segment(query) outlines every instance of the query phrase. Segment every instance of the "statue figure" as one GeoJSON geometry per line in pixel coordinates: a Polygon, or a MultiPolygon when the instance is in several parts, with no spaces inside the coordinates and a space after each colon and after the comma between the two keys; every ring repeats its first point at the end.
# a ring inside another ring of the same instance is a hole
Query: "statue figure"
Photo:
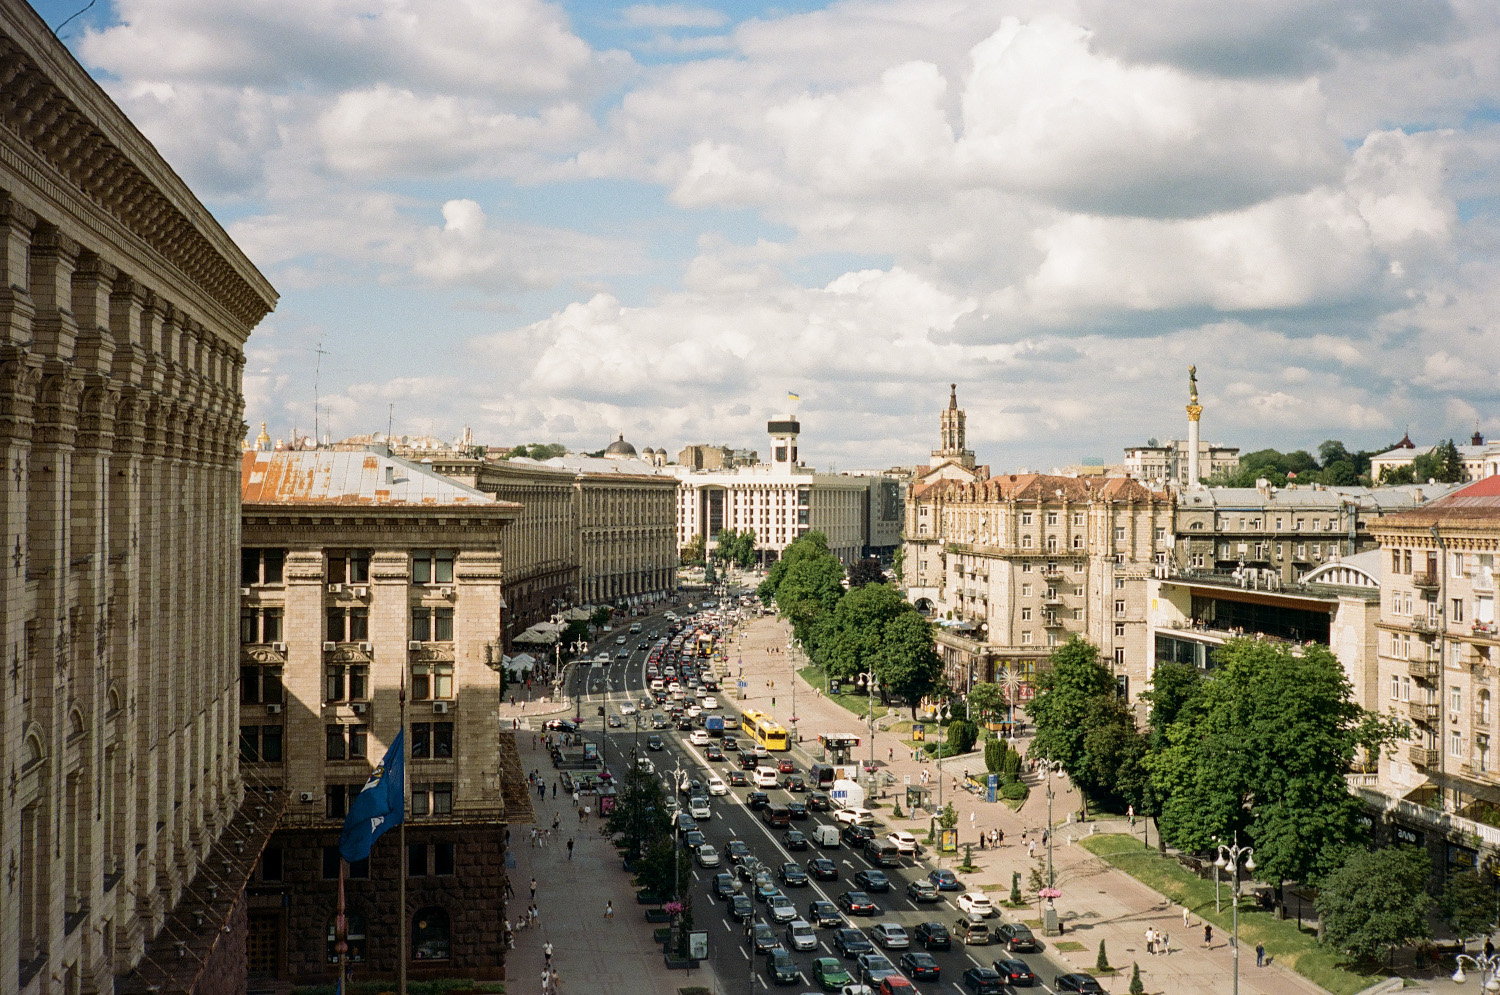
{"type": "Polygon", "coordinates": [[[1197,403],[1198,399],[1197,383],[1196,378],[1196,366],[1192,364],[1189,368],[1190,394],[1192,403],[1197,403]]]}

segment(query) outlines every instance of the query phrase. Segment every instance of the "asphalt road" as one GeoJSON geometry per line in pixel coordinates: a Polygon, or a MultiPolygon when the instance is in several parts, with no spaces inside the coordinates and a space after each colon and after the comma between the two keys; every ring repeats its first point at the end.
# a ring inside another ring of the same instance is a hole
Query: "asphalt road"
{"type": "MultiPolygon", "coordinates": [[[[804,866],[815,856],[829,856],[839,865],[839,881],[811,881],[807,886],[782,888],[803,913],[814,899],[833,901],[845,890],[857,890],[851,880],[859,870],[873,866],[862,854],[845,846],[825,851],[814,844],[806,851],[788,851],[783,844],[784,830],[773,830],[744,804],[750,788],[731,788],[728,795],[711,798],[712,818],[697,825],[722,856],[730,839],[743,840],[754,855],[773,870],[791,859],[804,866]]],[[[585,733],[597,738],[604,731],[609,761],[619,772],[638,738],[633,717],[625,717],[622,728],[608,728],[596,712],[602,703],[608,716],[627,700],[638,706],[647,685],[643,671],[650,645],[669,625],[659,614],[642,619],[643,632],[631,637],[627,624],[606,635],[594,649],[615,651],[614,636],[625,633],[632,652],[628,660],[613,660],[608,667],[578,668],[569,690],[580,694],[585,733]]],[[[716,900],[709,891],[716,873],[733,871],[726,857],[719,868],[693,867],[695,926],[710,933],[710,959],[726,991],[756,993],[774,987],[765,970],[765,958],[748,952],[744,927],[728,916],[726,903],[716,900]]],[[[959,892],[943,892],[938,903],[913,903],[904,892],[909,881],[925,877],[935,864],[905,858],[902,868],[886,868],[892,890],[870,895],[881,911],[877,917],[856,917],[846,923],[866,931],[879,922],[897,922],[910,933],[920,922],[937,920],[950,929],[962,914],[955,903],[959,892]]],[[[929,951],[941,967],[940,979],[914,982],[919,993],[966,992],[961,983],[962,973],[972,966],[988,966],[1001,957],[1026,961],[1039,980],[1036,990],[1051,992],[1054,978],[1070,969],[1050,959],[1045,950],[1039,954],[1007,954],[999,944],[969,947],[955,941],[949,951],[929,951]]],[[[678,765],[702,781],[711,770],[727,780],[727,772],[737,766],[732,755],[723,763],[708,763],[701,749],[689,745],[686,733],[663,729],[664,750],[650,752],[644,747],[651,728],[643,722],[638,741],[643,752],[663,775],[678,765]]],[[[819,928],[819,949],[792,953],[803,976],[786,990],[799,993],[818,989],[812,971],[815,958],[839,956],[831,941],[833,928],[819,928]]],[[[835,825],[829,813],[818,813],[791,825],[810,837],[818,824],[835,825]]],[[[727,727],[738,722],[738,712],[729,706],[733,682],[717,694],[727,727]]],[[[772,788],[768,793],[774,803],[807,797],[772,788]]],[[[757,920],[771,923],[765,906],[756,904],[757,920]]],[[[881,951],[897,966],[903,950],[881,951]]],[[[840,961],[855,976],[859,966],[851,959],[840,961]]],[[[794,756],[799,774],[807,775],[806,765],[794,756]]],[[[990,918],[992,931],[1003,919],[990,918]]],[[[770,924],[781,935],[785,927],[770,924]]]]}

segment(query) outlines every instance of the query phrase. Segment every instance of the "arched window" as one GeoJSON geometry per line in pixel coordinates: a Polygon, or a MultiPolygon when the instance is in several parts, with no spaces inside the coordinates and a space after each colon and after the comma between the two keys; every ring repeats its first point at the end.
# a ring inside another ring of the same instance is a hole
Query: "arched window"
{"type": "MultiPolygon", "coordinates": [[[[359,963],[365,961],[366,943],[366,920],[362,915],[349,914],[347,932],[348,959],[350,963],[359,963]]],[[[338,960],[336,948],[336,917],[329,920],[327,934],[327,959],[329,964],[336,964],[338,960]]]]}
{"type": "Polygon", "coordinates": [[[1033,539],[1031,535],[1026,534],[1021,536],[1021,544],[1022,548],[1032,548],[1033,544],[1033,539]]]}
{"type": "Polygon", "coordinates": [[[450,956],[450,938],[449,917],[445,910],[439,907],[428,907],[418,911],[413,920],[412,943],[412,960],[447,960],[450,956]]]}

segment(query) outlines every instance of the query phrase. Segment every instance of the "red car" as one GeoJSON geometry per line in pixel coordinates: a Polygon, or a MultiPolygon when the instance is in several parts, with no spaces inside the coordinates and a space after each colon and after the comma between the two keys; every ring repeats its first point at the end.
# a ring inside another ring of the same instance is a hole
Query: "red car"
{"type": "Polygon", "coordinates": [[[783,774],[789,774],[794,772],[795,766],[791,760],[783,758],[779,761],[778,768],[779,772],[783,774]]]}

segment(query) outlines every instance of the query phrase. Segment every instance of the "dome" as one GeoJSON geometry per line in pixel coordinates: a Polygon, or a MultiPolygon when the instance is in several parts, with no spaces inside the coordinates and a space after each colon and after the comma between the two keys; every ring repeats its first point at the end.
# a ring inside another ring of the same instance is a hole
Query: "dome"
{"type": "Polygon", "coordinates": [[[622,432],[617,440],[609,444],[604,451],[605,457],[633,457],[637,455],[637,451],[633,445],[625,441],[622,432]]]}

